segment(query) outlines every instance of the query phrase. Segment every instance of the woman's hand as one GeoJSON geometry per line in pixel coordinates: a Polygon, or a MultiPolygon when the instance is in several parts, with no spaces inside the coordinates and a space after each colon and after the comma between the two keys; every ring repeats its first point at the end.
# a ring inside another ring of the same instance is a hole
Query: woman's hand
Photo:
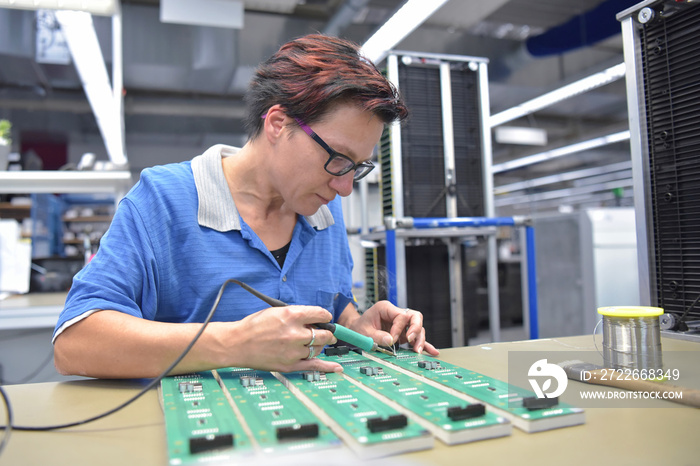
{"type": "Polygon", "coordinates": [[[433,356],[437,356],[439,352],[434,346],[425,340],[425,330],[423,326],[423,316],[419,311],[398,308],[388,301],[379,301],[361,315],[358,316],[354,309],[346,308],[338,322],[360,333],[372,337],[377,344],[385,346],[408,343],[415,352],[420,353],[424,351],[433,356]]]}
{"type": "Polygon", "coordinates": [[[246,367],[264,370],[284,372],[316,370],[326,372],[339,372],[343,369],[339,364],[314,358],[323,351],[324,346],[336,343],[337,339],[330,331],[314,328],[313,324],[330,322],[333,316],[325,309],[313,306],[287,306],[270,308],[255,313],[240,321],[242,327],[237,330],[241,351],[236,359],[240,359],[246,362],[246,367]]]}

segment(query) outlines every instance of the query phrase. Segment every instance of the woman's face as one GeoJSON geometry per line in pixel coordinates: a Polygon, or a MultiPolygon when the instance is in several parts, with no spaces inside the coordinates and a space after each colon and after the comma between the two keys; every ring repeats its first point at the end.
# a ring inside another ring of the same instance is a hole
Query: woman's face
{"type": "MultiPolygon", "coordinates": [[[[329,153],[309,135],[299,128],[297,124],[290,122],[289,128],[292,133],[279,148],[285,152],[279,160],[284,160],[283,169],[277,172],[282,178],[278,184],[280,192],[287,204],[299,214],[307,216],[315,213],[321,206],[333,200],[336,195],[347,196],[352,192],[354,169],[342,176],[335,176],[328,173],[324,167],[329,158],[329,153]]],[[[371,113],[351,104],[342,104],[333,108],[323,119],[309,126],[322,140],[334,150],[352,159],[356,164],[369,160],[374,148],[381,136],[384,126],[383,122],[371,113]]]]}

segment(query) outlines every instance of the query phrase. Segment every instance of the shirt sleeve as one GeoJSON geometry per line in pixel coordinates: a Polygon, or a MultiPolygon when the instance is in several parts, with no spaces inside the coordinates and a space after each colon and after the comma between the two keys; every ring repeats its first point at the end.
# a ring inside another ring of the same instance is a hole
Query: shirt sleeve
{"type": "Polygon", "coordinates": [[[120,203],[109,229],[100,242],[100,248],[92,261],[88,264],[75,276],[63,310],[60,315],[55,329],[53,339],[70,326],[96,310],[114,310],[138,317],[153,319],[157,305],[157,278],[154,255],[146,226],[131,200],[125,197],[120,203]]]}

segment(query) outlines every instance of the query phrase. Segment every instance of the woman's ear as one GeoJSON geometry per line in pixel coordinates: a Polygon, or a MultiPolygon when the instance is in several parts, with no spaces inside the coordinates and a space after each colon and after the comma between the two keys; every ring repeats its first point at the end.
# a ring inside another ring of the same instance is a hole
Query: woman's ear
{"type": "Polygon", "coordinates": [[[274,144],[277,139],[281,136],[285,127],[289,122],[288,117],[283,108],[279,105],[275,105],[270,108],[265,116],[265,120],[263,126],[263,132],[270,143],[274,144]]]}

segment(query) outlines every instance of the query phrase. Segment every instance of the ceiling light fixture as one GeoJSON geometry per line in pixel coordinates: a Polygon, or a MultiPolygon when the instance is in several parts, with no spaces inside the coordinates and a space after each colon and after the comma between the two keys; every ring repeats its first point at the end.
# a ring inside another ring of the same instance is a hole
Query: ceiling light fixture
{"type": "Polygon", "coordinates": [[[541,146],[546,146],[548,139],[546,130],[541,128],[506,126],[501,126],[494,129],[494,139],[497,143],[504,144],[532,145],[541,146]]]}
{"type": "Polygon", "coordinates": [[[449,0],[409,0],[370,37],[362,46],[362,52],[365,57],[376,64],[380,63],[388,54],[388,52],[418,27],[436,11],[445,4],[449,0]]]}
{"type": "Polygon", "coordinates": [[[545,94],[499,113],[492,115],[489,119],[490,126],[494,127],[532,113],[574,96],[597,88],[617,80],[625,76],[625,64],[621,63],[582,79],[545,94]]]}
{"type": "Polygon", "coordinates": [[[592,149],[630,139],[630,134],[629,129],[621,132],[611,134],[599,137],[558,148],[506,162],[498,164],[492,166],[492,173],[499,173],[534,164],[560,157],[592,149]]]}
{"type": "Polygon", "coordinates": [[[84,11],[95,15],[110,16],[116,12],[117,8],[117,0],[0,0],[0,8],[24,9],[31,10],[51,9],[52,10],[69,10],[84,11]]]}

